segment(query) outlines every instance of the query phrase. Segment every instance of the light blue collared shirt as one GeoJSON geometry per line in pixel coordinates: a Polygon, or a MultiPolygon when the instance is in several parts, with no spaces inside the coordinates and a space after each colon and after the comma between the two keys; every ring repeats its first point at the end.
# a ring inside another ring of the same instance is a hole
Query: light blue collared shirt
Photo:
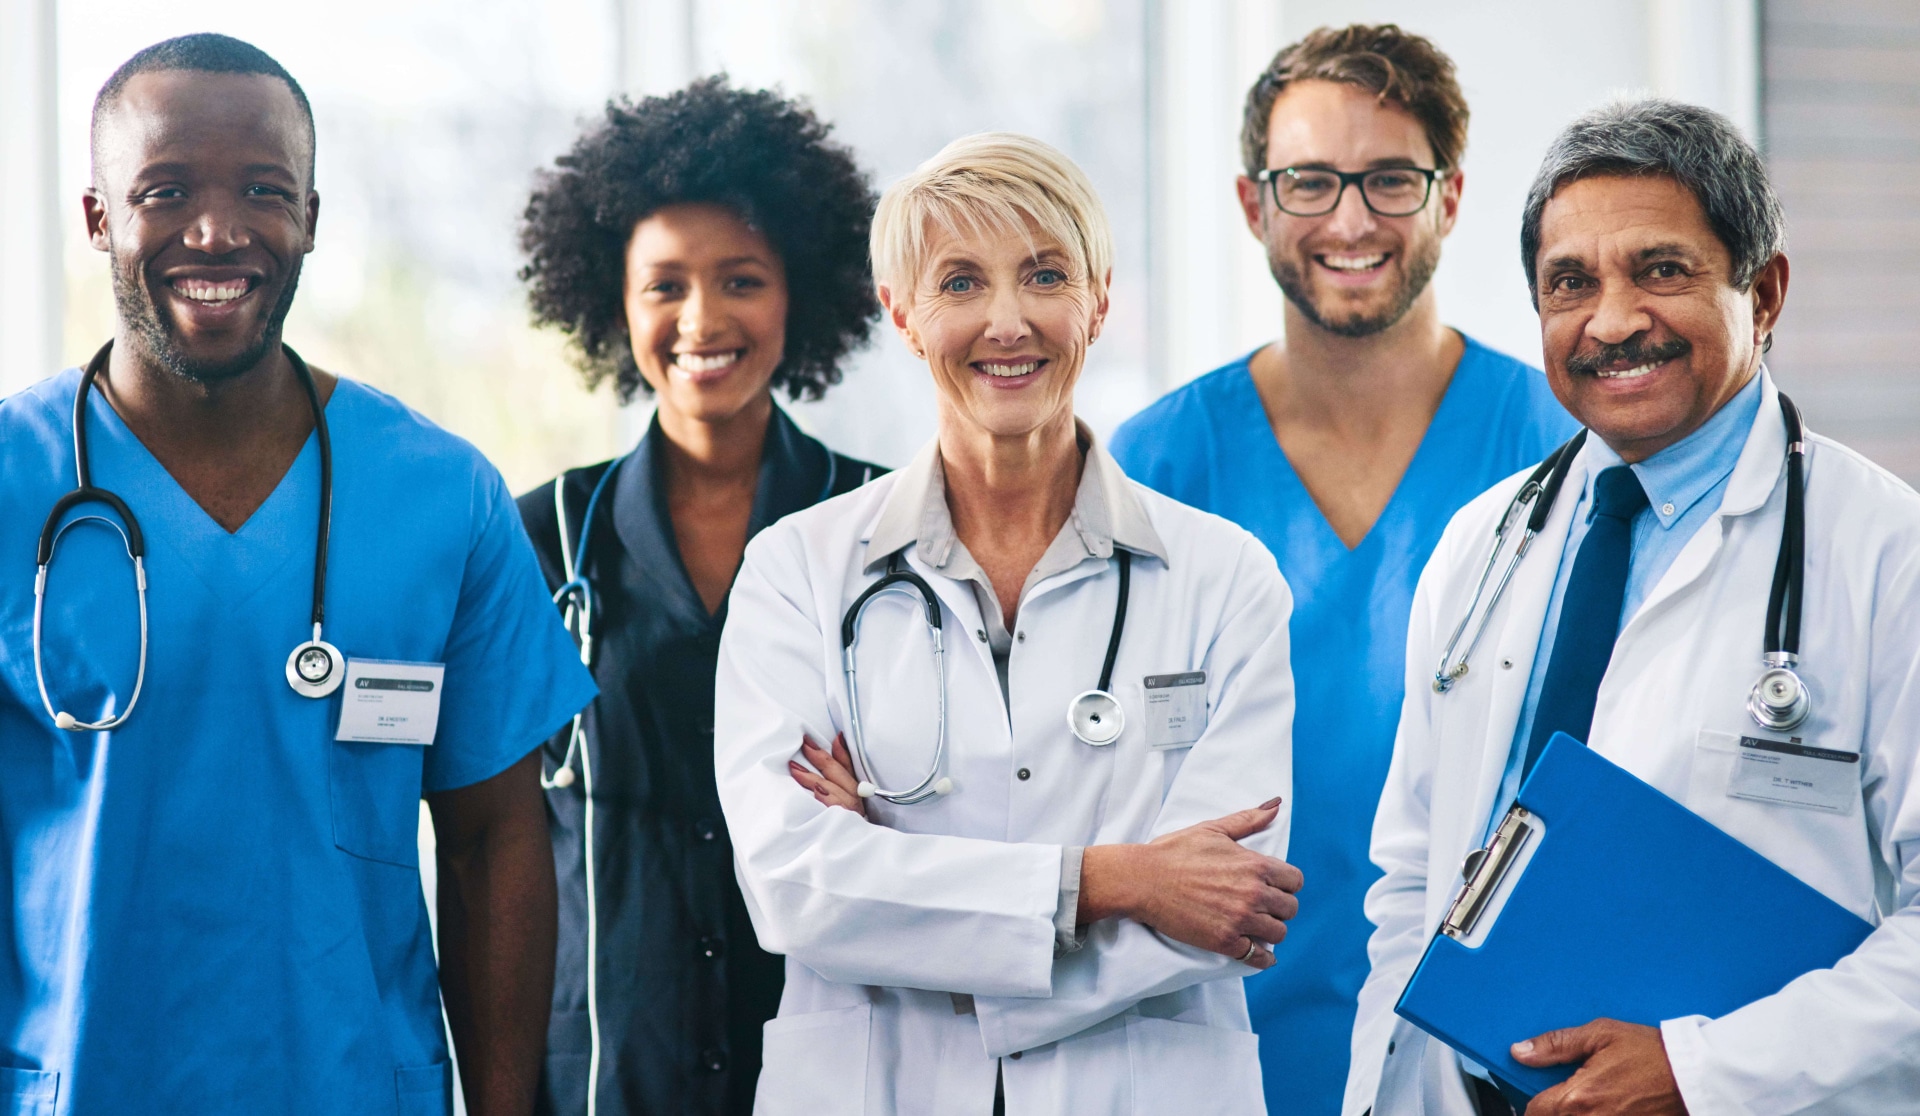
{"type": "MultiPolygon", "coordinates": [[[[1731,400],[1686,438],[1631,466],[1649,498],[1649,507],[1636,515],[1631,525],[1631,555],[1620,626],[1635,614],[1693,536],[1720,508],[1728,482],[1753,427],[1762,400],[1762,376],[1758,372],[1731,400]]],[[[1577,552],[1591,524],[1593,482],[1602,470],[1623,462],[1601,439],[1589,436],[1585,450],[1591,463],[1573,515],[1532,668],[1527,692],[1496,801],[1483,835],[1483,844],[1517,796],[1528,741],[1555,640],[1564,595],[1577,552]]]]}

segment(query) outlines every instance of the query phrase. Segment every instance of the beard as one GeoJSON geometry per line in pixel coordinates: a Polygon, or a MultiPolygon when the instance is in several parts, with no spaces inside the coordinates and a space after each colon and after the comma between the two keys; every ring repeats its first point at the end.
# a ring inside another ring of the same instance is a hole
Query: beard
{"type": "Polygon", "coordinates": [[[1422,237],[1415,240],[1403,256],[1404,264],[1400,284],[1390,292],[1386,305],[1374,312],[1334,310],[1316,303],[1311,285],[1302,267],[1276,250],[1269,250],[1270,272],[1287,299],[1309,320],[1322,329],[1341,337],[1362,338],[1382,332],[1400,321],[1426,288],[1437,268],[1440,253],[1439,237],[1422,237]]]}
{"type": "Polygon", "coordinates": [[[183,346],[170,313],[154,300],[138,261],[114,258],[111,268],[114,296],[119,318],[156,362],[174,374],[198,384],[211,384],[234,378],[258,364],[280,341],[282,328],[293,303],[300,274],[301,261],[296,258],[279,295],[272,307],[259,321],[241,352],[224,360],[197,359],[183,346]]]}

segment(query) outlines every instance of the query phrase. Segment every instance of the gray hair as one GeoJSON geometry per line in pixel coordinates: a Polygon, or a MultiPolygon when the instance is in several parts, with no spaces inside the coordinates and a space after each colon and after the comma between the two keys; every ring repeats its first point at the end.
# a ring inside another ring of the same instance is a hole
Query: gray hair
{"type": "Polygon", "coordinates": [[[1732,256],[1732,284],[1747,291],[1761,269],[1785,248],[1784,216],[1761,157],[1726,117],[1709,109],[1665,99],[1617,102],[1579,117],[1552,142],[1530,188],[1523,212],[1520,249],[1530,292],[1537,306],[1537,256],[1541,246],[1541,215],[1550,198],[1567,182],[1594,176],[1665,176],[1687,188],[1698,201],[1711,228],[1732,256]]]}

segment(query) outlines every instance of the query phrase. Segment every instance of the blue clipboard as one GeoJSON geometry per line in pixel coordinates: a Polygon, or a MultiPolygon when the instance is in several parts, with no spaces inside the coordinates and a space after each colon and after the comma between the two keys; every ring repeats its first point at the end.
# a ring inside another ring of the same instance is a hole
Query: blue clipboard
{"type": "Polygon", "coordinates": [[[1511,1059],[1509,1045],[1553,1029],[1576,1026],[1604,1017],[1648,1025],[1687,1015],[1719,1016],[1776,992],[1801,974],[1828,967],[1855,950],[1872,930],[1871,925],[1567,734],[1554,735],[1488,847],[1468,859],[1465,884],[1395,1007],[1398,1014],[1485,1068],[1506,1088],[1530,1097],[1571,1076],[1575,1067],[1529,1068],[1511,1059]]]}

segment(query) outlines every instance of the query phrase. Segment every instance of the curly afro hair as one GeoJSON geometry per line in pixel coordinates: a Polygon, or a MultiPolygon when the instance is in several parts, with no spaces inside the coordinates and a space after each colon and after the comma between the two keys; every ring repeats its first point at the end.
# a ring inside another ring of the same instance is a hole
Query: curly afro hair
{"type": "Polygon", "coordinates": [[[519,275],[529,286],[535,321],[557,326],[573,338],[589,388],[612,376],[622,403],[647,388],[633,357],[622,317],[626,250],[635,224],[659,209],[678,202],[726,205],[765,235],[784,263],[789,297],[784,356],[771,381],[795,399],[816,399],[841,378],[839,362],[868,338],[880,312],[868,263],[868,237],[876,196],[849,150],[828,140],[829,128],[809,110],[770,92],[733,89],[724,76],[702,79],[666,97],[609,101],[604,123],[589,131],[541,177],[525,212],[520,242],[529,260],[519,275]]]}

